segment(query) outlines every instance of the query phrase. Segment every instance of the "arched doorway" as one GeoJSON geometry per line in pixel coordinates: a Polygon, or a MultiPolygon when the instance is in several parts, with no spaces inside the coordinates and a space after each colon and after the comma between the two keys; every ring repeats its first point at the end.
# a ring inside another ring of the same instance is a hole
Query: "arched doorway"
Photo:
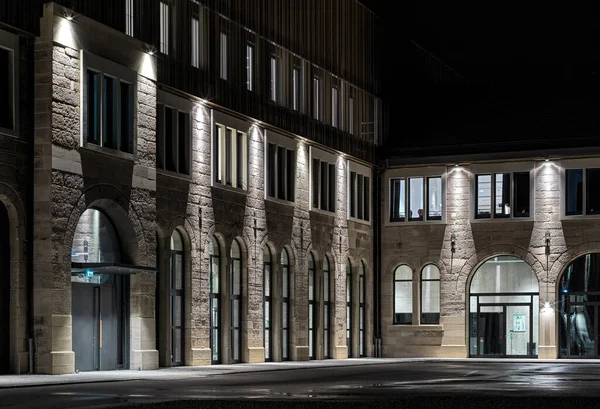
{"type": "Polygon", "coordinates": [[[170,297],[171,315],[170,319],[171,339],[171,366],[180,366],[184,364],[184,294],[185,272],[184,245],[183,238],[179,230],[175,229],[171,237],[170,246],[171,253],[170,264],[170,297]]]}
{"type": "Polygon", "coordinates": [[[577,357],[596,358],[600,357],[600,336],[599,332],[600,316],[600,253],[582,255],[569,264],[563,273],[559,283],[558,305],[560,357],[577,357]]]}
{"type": "Polygon", "coordinates": [[[88,209],[81,216],[75,231],[72,249],[72,262],[90,266],[97,266],[99,269],[89,268],[84,270],[74,269],[71,276],[72,288],[72,347],[75,354],[75,367],[77,371],[111,370],[129,368],[128,340],[129,336],[129,308],[128,301],[129,277],[107,270],[104,266],[122,262],[121,247],[114,225],[104,213],[95,209],[88,209]]]}
{"type": "Polygon", "coordinates": [[[0,200],[0,355],[0,374],[8,374],[10,371],[10,359],[9,355],[10,351],[10,278],[10,244],[9,219],[8,210],[0,200]]]}
{"type": "Polygon", "coordinates": [[[353,354],[352,351],[353,346],[352,331],[352,291],[352,268],[351,264],[350,259],[347,259],[346,264],[346,327],[347,349],[348,353],[348,357],[351,358],[353,354]]]}
{"type": "Polygon", "coordinates": [[[471,357],[537,356],[539,307],[539,287],[537,278],[531,267],[522,260],[511,256],[497,256],[489,259],[478,267],[471,280],[469,296],[469,349],[471,357]]]}

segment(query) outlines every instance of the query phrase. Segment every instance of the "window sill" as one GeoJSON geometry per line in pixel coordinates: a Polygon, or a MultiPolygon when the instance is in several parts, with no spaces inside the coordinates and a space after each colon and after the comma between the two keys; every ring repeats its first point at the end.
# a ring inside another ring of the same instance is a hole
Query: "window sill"
{"type": "Polygon", "coordinates": [[[511,218],[478,218],[480,219],[473,218],[471,219],[471,223],[495,223],[493,222],[501,223],[510,222],[508,223],[521,222],[533,222],[535,218],[531,217],[527,217],[519,218],[509,217],[511,218]]]}
{"type": "Polygon", "coordinates": [[[391,329],[401,331],[401,330],[426,331],[443,331],[443,325],[439,324],[393,324],[391,329]]]}
{"type": "Polygon", "coordinates": [[[331,212],[323,210],[316,208],[312,208],[311,206],[310,212],[322,215],[333,217],[336,215],[335,211],[333,212],[331,212]]]}
{"type": "Polygon", "coordinates": [[[600,214],[598,215],[562,215],[561,217],[561,221],[580,220],[596,220],[600,219],[600,214]]]}
{"type": "Polygon", "coordinates": [[[136,155],[130,153],[122,152],[117,150],[111,149],[88,143],[86,143],[79,148],[84,151],[86,150],[90,152],[98,153],[112,157],[133,162],[136,158],[136,155]]]}
{"type": "Polygon", "coordinates": [[[4,128],[0,128],[0,135],[9,136],[9,137],[18,138],[20,137],[19,132],[17,131],[4,128]]]}
{"type": "Polygon", "coordinates": [[[443,220],[434,220],[412,221],[404,221],[396,222],[386,221],[385,226],[386,227],[400,227],[431,225],[446,225],[446,221],[442,219],[443,220]]]}
{"type": "Polygon", "coordinates": [[[175,178],[187,181],[192,181],[192,176],[171,171],[166,170],[164,169],[156,168],[156,173],[161,175],[175,178]]]}
{"type": "Polygon", "coordinates": [[[212,185],[211,187],[219,189],[236,193],[241,194],[247,196],[249,191],[241,188],[238,188],[223,184],[213,181],[212,185]]]}
{"type": "Polygon", "coordinates": [[[291,207],[295,207],[296,203],[292,201],[283,200],[283,199],[276,198],[269,196],[268,195],[265,199],[266,201],[283,205],[291,207]]]}
{"type": "Polygon", "coordinates": [[[355,223],[364,225],[369,226],[373,225],[372,224],[371,221],[367,221],[360,219],[352,217],[348,217],[347,221],[351,221],[355,223]]]}

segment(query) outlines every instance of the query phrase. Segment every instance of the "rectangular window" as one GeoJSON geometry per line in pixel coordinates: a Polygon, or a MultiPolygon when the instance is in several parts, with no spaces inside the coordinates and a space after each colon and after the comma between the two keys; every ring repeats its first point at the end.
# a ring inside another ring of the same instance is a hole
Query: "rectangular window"
{"type": "Polygon", "coordinates": [[[354,98],[350,96],[349,101],[349,108],[348,106],[349,112],[349,126],[348,131],[350,134],[354,134],[354,98]]]}
{"type": "Polygon", "coordinates": [[[227,34],[221,31],[220,36],[220,78],[224,80],[228,80],[227,71],[228,73],[227,62],[228,64],[227,56],[228,58],[227,49],[227,34]]]}
{"type": "Polygon", "coordinates": [[[275,198],[291,202],[295,201],[295,151],[269,142],[268,151],[268,179],[267,183],[269,196],[275,198]]]}
{"type": "Polygon", "coordinates": [[[514,181],[514,206],[513,211],[514,217],[530,217],[530,176],[529,172],[522,172],[520,173],[516,173],[513,175],[514,181]]]}
{"type": "Polygon", "coordinates": [[[586,191],[587,195],[586,204],[586,214],[593,215],[600,214],[600,169],[587,169],[586,178],[586,191]]]}
{"type": "Polygon", "coordinates": [[[335,165],[313,158],[312,165],[312,207],[318,209],[331,212],[335,212],[336,192],[336,170],[335,165]]]}
{"type": "Polygon", "coordinates": [[[409,178],[409,183],[408,187],[409,191],[409,221],[422,221],[424,216],[423,215],[423,210],[424,182],[424,178],[409,178]]]}
{"type": "Polygon", "coordinates": [[[350,173],[349,197],[350,217],[365,221],[369,221],[370,215],[370,178],[362,174],[355,172],[350,173]]]}
{"type": "Polygon", "coordinates": [[[427,177],[427,220],[441,220],[442,218],[443,195],[442,194],[442,177],[427,177]]]}
{"type": "Polygon", "coordinates": [[[318,77],[314,77],[313,80],[313,118],[319,120],[320,118],[320,80],[318,77]]]}
{"type": "Polygon", "coordinates": [[[390,222],[405,222],[405,214],[406,202],[405,198],[406,188],[406,183],[405,179],[390,179],[390,203],[391,207],[390,212],[390,222]]]}
{"type": "Polygon", "coordinates": [[[213,153],[214,179],[216,183],[230,186],[236,188],[246,190],[248,185],[248,147],[247,134],[229,127],[220,124],[216,124],[215,129],[213,153]]]}
{"type": "Polygon", "coordinates": [[[157,140],[157,168],[181,174],[190,175],[190,161],[189,157],[190,149],[190,114],[161,104],[158,104],[158,110],[157,127],[158,131],[157,140]]]}
{"type": "Polygon", "coordinates": [[[88,70],[87,73],[87,142],[100,145],[100,121],[101,109],[100,105],[101,97],[100,83],[101,79],[101,74],[92,70],[88,70]]]}
{"type": "Polygon", "coordinates": [[[519,172],[514,174],[508,173],[500,173],[475,175],[475,219],[486,219],[493,218],[497,219],[515,217],[530,217],[530,172],[519,172]]]}
{"type": "Polygon", "coordinates": [[[102,132],[103,138],[102,142],[103,146],[112,149],[117,149],[117,112],[116,112],[118,105],[116,100],[117,96],[116,83],[115,79],[110,77],[104,76],[103,87],[102,110],[103,113],[102,118],[102,132]]]}
{"type": "Polygon", "coordinates": [[[583,215],[583,169],[570,169],[566,171],[566,215],[583,215]]]}
{"type": "Polygon", "coordinates": [[[278,101],[277,94],[278,94],[277,90],[278,74],[277,76],[278,66],[277,57],[271,57],[270,62],[270,97],[272,101],[278,101]]]}
{"type": "Polygon", "coordinates": [[[169,23],[169,5],[161,1],[160,4],[160,52],[164,54],[169,54],[169,34],[170,30],[169,23]]]}
{"type": "Polygon", "coordinates": [[[297,111],[298,111],[300,107],[300,103],[299,99],[300,95],[300,72],[298,68],[294,68],[292,74],[292,85],[293,89],[292,93],[293,103],[293,109],[297,111]]]}
{"type": "Polygon", "coordinates": [[[253,91],[254,87],[254,76],[253,72],[254,60],[254,47],[250,44],[246,44],[246,76],[247,90],[253,91]]]}
{"type": "Polygon", "coordinates": [[[510,204],[510,173],[504,173],[500,174],[494,174],[495,182],[495,193],[494,197],[495,201],[495,211],[494,218],[505,218],[510,217],[511,213],[510,204]]]}
{"type": "Polygon", "coordinates": [[[133,11],[134,5],[134,0],[126,0],[126,13],[125,11],[126,19],[126,34],[130,36],[134,36],[134,9],[133,11]]]}
{"type": "Polygon", "coordinates": [[[199,68],[199,58],[200,50],[199,46],[200,34],[200,26],[199,19],[195,17],[192,17],[191,22],[191,65],[196,68],[199,68]]]}
{"type": "Polygon", "coordinates": [[[338,88],[336,87],[332,87],[332,103],[331,107],[332,113],[332,126],[337,128],[338,126],[338,117],[339,113],[338,104],[338,88]]]}
{"type": "Polygon", "coordinates": [[[491,185],[492,175],[488,174],[489,175],[476,175],[476,212],[475,219],[487,218],[491,218],[491,194],[492,196],[491,185]]]}
{"type": "Polygon", "coordinates": [[[133,138],[133,120],[132,116],[133,112],[132,89],[132,85],[122,81],[120,83],[120,97],[121,101],[120,106],[120,123],[121,127],[120,140],[120,150],[124,152],[134,153],[133,138]]]}

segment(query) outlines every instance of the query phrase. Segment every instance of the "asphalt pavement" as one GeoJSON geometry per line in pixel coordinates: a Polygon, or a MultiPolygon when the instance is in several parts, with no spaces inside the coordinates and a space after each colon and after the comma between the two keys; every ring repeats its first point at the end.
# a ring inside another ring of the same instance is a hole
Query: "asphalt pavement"
{"type": "Polygon", "coordinates": [[[545,408],[580,406],[600,408],[600,363],[593,361],[427,360],[367,360],[322,361],[303,363],[279,363],[248,365],[233,365],[196,368],[183,368],[155,371],[122,371],[118,373],[82,374],[81,381],[71,380],[75,375],[48,377],[46,383],[30,384],[36,376],[29,376],[29,383],[18,383],[14,376],[12,386],[7,382],[8,377],[0,377],[0,408],[29,408],[33,409],[94,407],[187,408],[217,408],[241,407],[265,409],[269,407],[303,408],[310,407],[376,408],[391,407],[445,407],[468,408],[472,407],[545,408]]]}

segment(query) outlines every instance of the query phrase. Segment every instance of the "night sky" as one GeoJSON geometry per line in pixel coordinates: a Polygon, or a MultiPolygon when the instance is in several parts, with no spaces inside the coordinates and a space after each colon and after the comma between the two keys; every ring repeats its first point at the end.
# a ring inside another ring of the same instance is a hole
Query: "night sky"
{"type": "MultiPolygon", "coordinates": [[[[592,6],[567,3],[546,3],[541,7],[502,3],[420,2],[359,0],[383,18],[386,29],[384,68],[384,98],[394,119],[403,116],[403,134],[393,131],[392,146],[408,154],[421,147],[431,151],[450,152],[449,147],[463,146],[467,150],[476,151],[475,144],[489,136],[504,143],[497,149],[525,149],[527,139],[531,149],[539,148],[541,140],[558,147],[565,144],[588,146],[592,136],[600,140],[600,116],[594,112],[599,108],[600,34],[592,6]],[[469,83],[462,85],[437,85],[418,80],[414,74],[405,69],[412,56],[404,53],[399,45],[410,40],[414,41],[465,77],[469,83]]],[[[487,151],[496,149],[487,145],[483,148],[487,151]]]]}

